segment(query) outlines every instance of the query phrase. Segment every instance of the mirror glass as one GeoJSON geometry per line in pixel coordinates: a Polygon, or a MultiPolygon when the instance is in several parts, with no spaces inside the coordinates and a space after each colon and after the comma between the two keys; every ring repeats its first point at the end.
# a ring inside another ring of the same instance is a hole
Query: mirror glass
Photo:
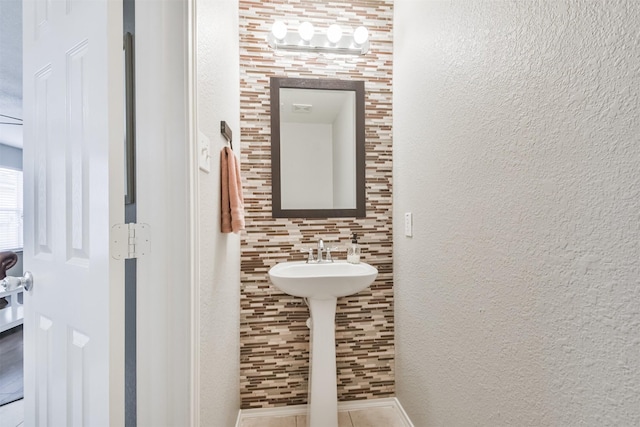
{"type": "Polygon", "coordinates": [[[271,83],[273,217],[365,217],[364,184],[364,83],[355,81],[280,78],[273,77],[271,83]]]}

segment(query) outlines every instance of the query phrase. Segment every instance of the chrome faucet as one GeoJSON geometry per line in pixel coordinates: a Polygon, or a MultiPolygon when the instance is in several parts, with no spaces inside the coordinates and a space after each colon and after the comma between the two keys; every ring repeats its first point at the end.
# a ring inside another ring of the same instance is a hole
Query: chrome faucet
{"type": "Polygon", "coordinates": [[[317,257],[315,260],[313,253],[313,248],[309,248],[301,249],[301,253],[302,252],[307,254],[307,258],[306,262],[311,263],[334,262],[331,256],[331,251],[337,250],[337,247],[326,247],[323,240],[319,239],[317,243],[317,257]],[[327,255],[323,260],[323,251],[327,255]]]}
{"type": "Polygon", "coordinates": [[[322,239],[319,239],[317,246],[317,261],[318,263],[322,262],[323,258],[322,257],[323,251],[325,250],[324,243],[322,239]]]}

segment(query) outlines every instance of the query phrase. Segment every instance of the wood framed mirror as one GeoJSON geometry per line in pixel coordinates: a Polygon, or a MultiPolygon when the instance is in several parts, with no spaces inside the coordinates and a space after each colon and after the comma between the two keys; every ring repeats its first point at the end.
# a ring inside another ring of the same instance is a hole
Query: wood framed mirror
{"type": "Polygon", "coordinates": [[[270,83],[271,117],[272,203],[272,216],[276,218],[366,217],[365,186],[365,122],[364,81],[272,77],[270,83]]]}

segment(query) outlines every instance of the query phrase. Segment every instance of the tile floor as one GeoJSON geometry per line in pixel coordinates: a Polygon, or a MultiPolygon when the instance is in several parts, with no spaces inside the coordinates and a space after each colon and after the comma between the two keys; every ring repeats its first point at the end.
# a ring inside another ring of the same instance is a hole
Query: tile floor
{"type": "Polygon", "coordinates": [[[22,427],[24,418],[24,407],[23,400],[21,399],[14,402],[1,406],[0,407],[0,427],[22,427]]]}
{"type": "MultiPolygon", "coordinates": [[[[382,407],[343,411],[338,413],[339,427],[404,427],[405,425],[397,415],[394,409],[390,407],[382,407]]],[[[247,418],[242,421],[241,427],[306,427],[306,415],[294,415],[290,416],[262,417],[255,417],[247,418]]],[[[0,427],[23,427],[24,411],[23,399],[0,407],[0,427]]]]}
{"type": "MultiPolygon", "coordinates": [[[[399,417],[397,417],[394,409],[390,407],[382,407],[380,408],[372,408],[344,411],[339,412],[339,427],[403,427],[405,425],[399,417]]],[[[306,427],[306,415],[291,416],[259,417],[244,418],[240,427],[306,427]]]]}

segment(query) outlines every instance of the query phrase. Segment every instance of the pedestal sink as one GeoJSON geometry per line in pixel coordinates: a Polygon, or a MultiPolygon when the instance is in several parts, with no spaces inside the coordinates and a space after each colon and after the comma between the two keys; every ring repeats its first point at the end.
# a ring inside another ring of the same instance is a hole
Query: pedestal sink
{"type": "Polygon", "coordinates": [[[311,341],[308,407],[307,427],[338,427],[337,394],[335,348],[335,315],[337,298],[357,293],[368,287],[375,279],[378,272],[376,268],[366,263],[351,264],[344,261],[309,263],[303,261],[279,263],[269,270],[269,277],[276,287],[289,295],[306,298],[311,314],[311,341]]]}

